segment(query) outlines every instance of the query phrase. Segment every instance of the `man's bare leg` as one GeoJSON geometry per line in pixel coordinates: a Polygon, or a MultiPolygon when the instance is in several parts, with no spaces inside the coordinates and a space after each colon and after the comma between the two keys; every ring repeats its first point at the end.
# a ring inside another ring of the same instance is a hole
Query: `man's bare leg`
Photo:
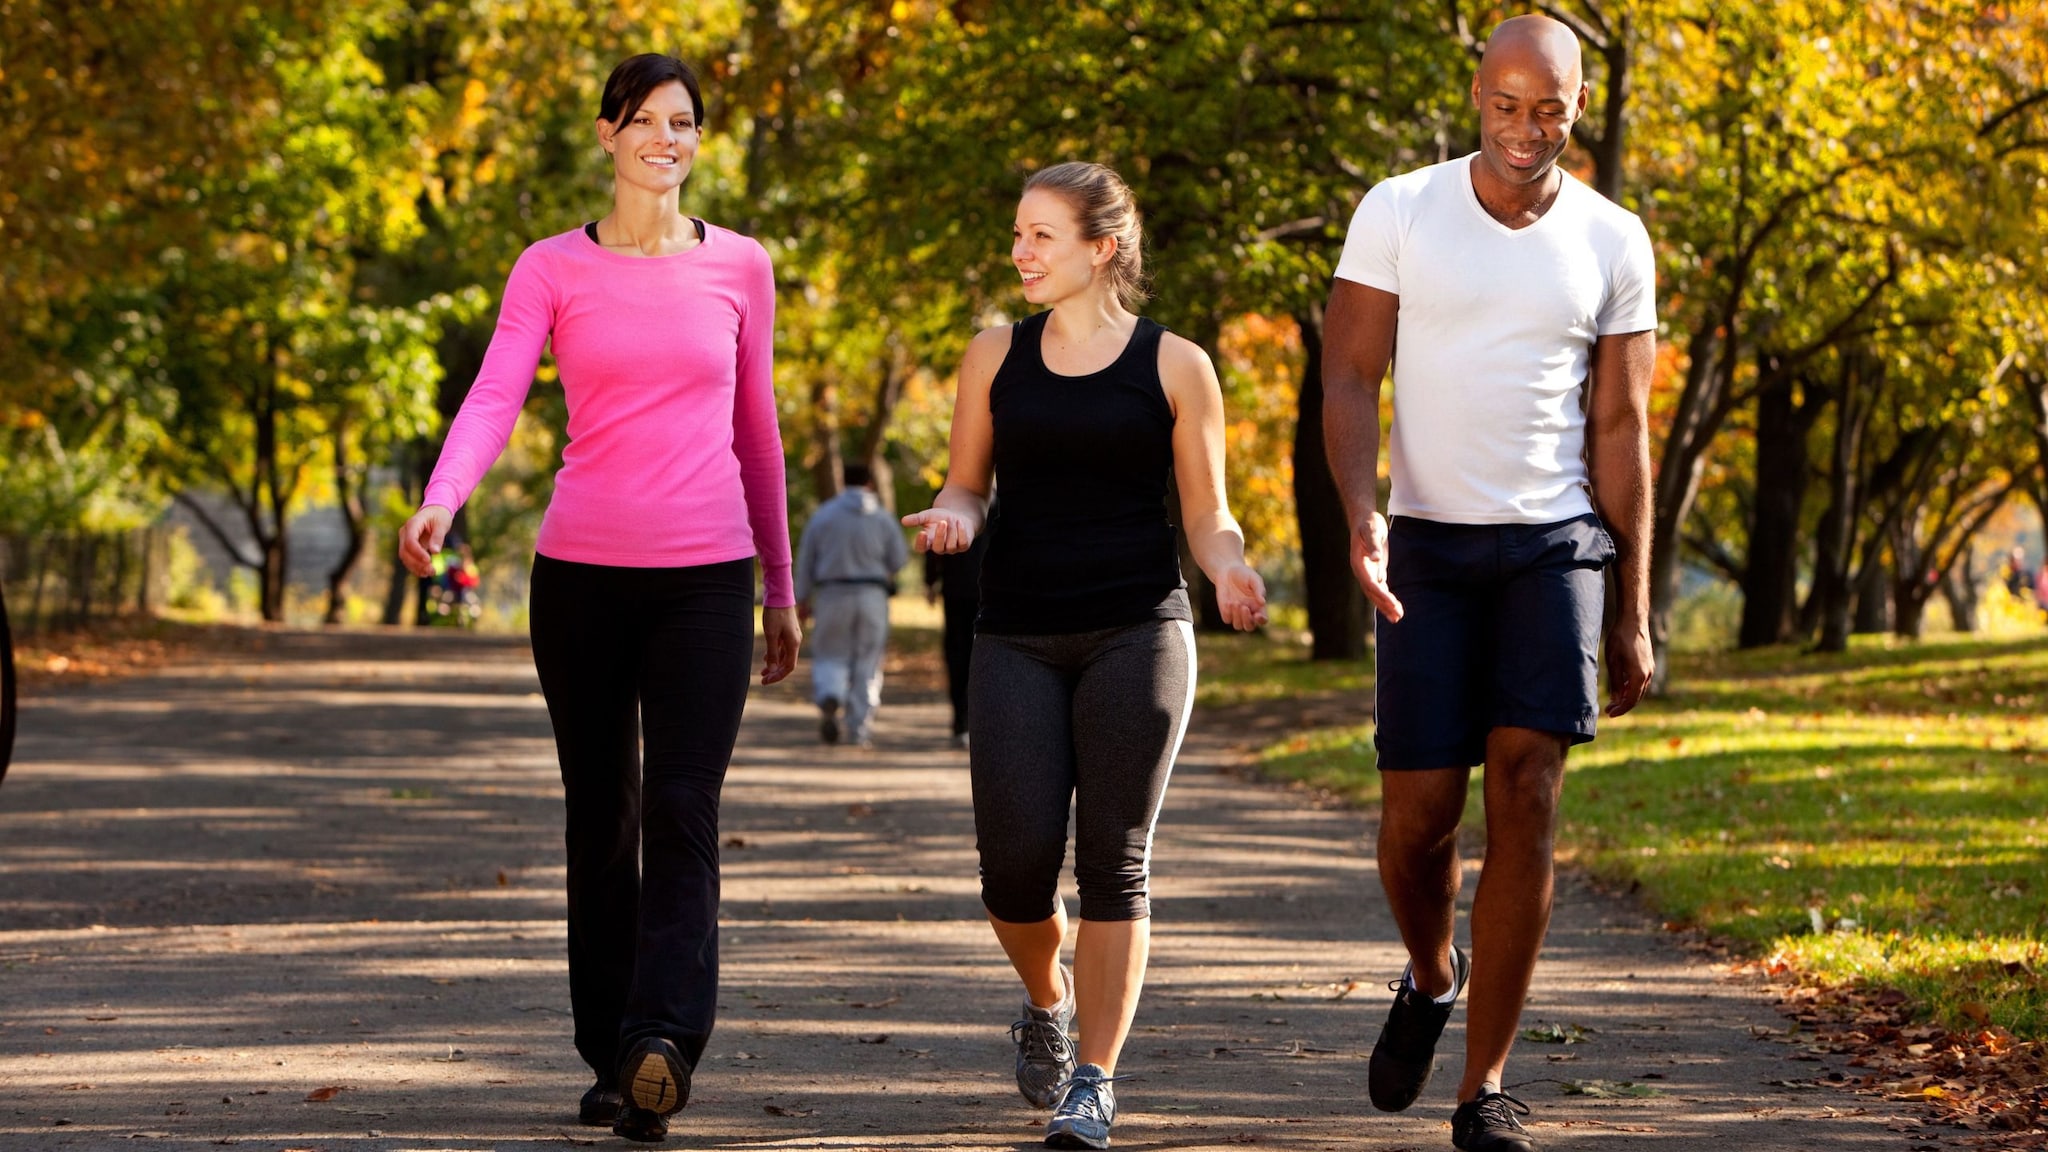
{"type": "Polygon", "coordinates": [[[1449,991],[1454,983],[1451,955],[1456,899],[1462,879],[1455,835],[1464,810],[1470,771],[1461,767],[1415,771],[1381,772],[1382,812],[1376,850],[1381,882],[1411,962],[1415,988],[1435,998],[1449,991]]]}
{"type": "Polygon", "coordinates": [[[1490,732],[1483,783],[1488,842],[1471,918],[1472,957],[1467,1006],[1467,1048],[1465,1069],[1458,1093],[1460,1103],[1476,1098],[1485,1084],[1498,1090],[1550,917],[1554,887],[1554,838],[1568,739],[1550,732],[1501,727],[1490,732]]]}

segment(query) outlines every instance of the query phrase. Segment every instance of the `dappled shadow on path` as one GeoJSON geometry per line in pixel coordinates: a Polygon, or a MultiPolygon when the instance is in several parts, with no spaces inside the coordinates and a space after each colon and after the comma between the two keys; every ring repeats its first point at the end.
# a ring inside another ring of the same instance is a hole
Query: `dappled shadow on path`
{"type": "MultiPolygon", "coordinates": [[[[36,698],[0,815],[0,1149],[194,1148],[228,1142],[273,1149],[539,1148],[610,1136],[573,1125],[573,1104],[588,1080],[569,1043],[560,866],[560,799],[546,716],[523,644],[501,638],[285,633],[255,656],[36,698]]],[[[964,756],[944,741],[944,705],[929,693],[892,691],[873,752],[820,748],[798,685],[756,692],[726,791],[722,1017],[672,1145],[728,1149],[1035,1148],[1042,1119],[1014,1094],[1006,1032],[1020,998],[979,910],[964,756]]],[[[1401,962],[1371,868],[1370,825],[1361,815],[1240,779],[1228,766],[1229,723],[1199,718],[1157,839],[1155,967],[1124,1064],[1122,1149],[1443,1147],[1462,1018],[1442,1048],[1451,1062],[1411,1114],[1382,1117],[1362,1101],[1364,1059],[1401,962]]],[[[1627,911],[1577,887],[1566,891],[1529,1018],[1587,1042],[1526,1046],[1512,1069],[1549,1148],[1897,1146],[1857,1100],[1764,1083],[1812,1078],[1748,1036],[1760,1015],[1743,989],[1707,978],[1627,911]],[[1653,1085],[1656,1096],[1561,1096],[1560,1083],[1653,1085]]]]}

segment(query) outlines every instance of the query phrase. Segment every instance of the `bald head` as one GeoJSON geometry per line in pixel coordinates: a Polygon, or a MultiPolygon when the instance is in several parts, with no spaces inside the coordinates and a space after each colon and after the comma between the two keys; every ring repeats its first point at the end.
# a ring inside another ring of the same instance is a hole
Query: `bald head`
{"type": "Polygon", "coordinates": [[[1588,91],[1583,79],[1579,40],[1567,25],[1546,16],[1529,13],[1501,22],[1488,38],[1471,93],[1480,119],[1481,164],[1474,171],[1475,186],[1485,204],[1489,194],[1515,212],[1520,201],[1533,203],[1555,185],[1549,173],[1569,142],[1572,126],[1584,109],[1588,91]]]}
{"type": "Polygon", "coordinates": [[[1479,71],[1482,79],[1504,68],[1531,69],[1554,76],[1575,90],[1583,81],[1580,41],[1568,26],[1548,16],[1531,13],[1510,18],[1497,25],[1486,41],[1479,71]]]}

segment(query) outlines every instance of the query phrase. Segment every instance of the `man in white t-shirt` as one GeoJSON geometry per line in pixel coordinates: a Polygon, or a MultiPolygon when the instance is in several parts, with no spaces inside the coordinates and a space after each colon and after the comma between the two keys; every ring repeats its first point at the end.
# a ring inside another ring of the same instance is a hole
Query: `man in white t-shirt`
{"type": "Polygon", "coordinates": [[[1611,717],[1631,709],[1648,685],[1652,665],[1647,599],[1650,510],[1646,411],[1654,348],[1654,267],[1643,224],[1556,166],[1587,98],[1576,37],[1560,22],[1533,14],[1504,21],[1491,35],[1471,91],[1480,117],[1480,152],[1386,180],[1369,191],[1352,221],[1325,317],[1325,431],[1331,463],[1354,529],[1352,568],[1377,614],[1376,742],[1383,787],[1379,874],[1411,960],[1368,1067],[1374,1105],[1399,1112],[1421,1095],[1450,1008],[1470,978],[1466,1060],[1451,1128],[1457,1149],[1534,1149],[1518,1118],[1529,1110],[1499,1088],[1550,913],[1553,883],[1552,844],[1567,748],[1594,737],[1606,566],[1618,569],[1619,613],[1606,627],[1611,717]],[[1455,843],[1472,766],[1483,763],[1487,853],[1471,915],[1471,959],[1452,942],[1460,866],[1455,843]],[[1391,361],[1393,386],[1390,525],[1377,511],[1380,384],[1391,361]]]}

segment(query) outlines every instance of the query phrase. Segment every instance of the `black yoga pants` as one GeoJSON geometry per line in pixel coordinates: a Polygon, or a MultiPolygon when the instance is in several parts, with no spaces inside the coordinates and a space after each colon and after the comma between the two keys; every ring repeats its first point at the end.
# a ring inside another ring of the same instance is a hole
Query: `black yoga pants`
{"type": "Polygon", "coordinates": [[[628,568],[569,562],[537,555],[531,585],[530,624],[534,656],[556,739],[566,802],[569,974],[577,1051],[605,1083],[613,1080],[622,1054],[639,1039],[658,1036],[672,1041],[694,1067],[712,1031],[716,1008],[720,793],[742,716],[753,646],[753,559],[673,568],[628,568]]]}
{"type": "Polygon", "coordinates": [[[1061,635],[977,634],[972,656],[969,748],[983,901],[992,917],[1010,923],[1035,923],[1053,916],[1067,839],[1069,807],[1074,812],[1075,874],[1083,920],[1128,921],[1149,917],[1148,879],[1153,830],[1193,700],[1194,646],[1191,626],[1183,621],[1153,620],[1125,627],[1061,635]]]}

